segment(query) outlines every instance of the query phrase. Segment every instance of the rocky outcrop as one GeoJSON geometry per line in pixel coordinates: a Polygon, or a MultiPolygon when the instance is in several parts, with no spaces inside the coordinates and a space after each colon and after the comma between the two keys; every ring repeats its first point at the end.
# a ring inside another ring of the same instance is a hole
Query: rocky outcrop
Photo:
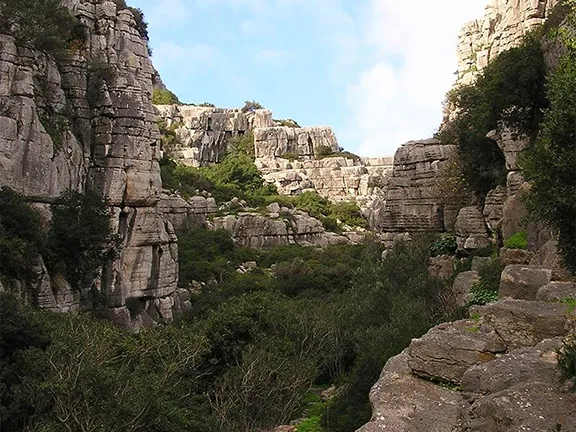
{"type": "Polygon", "coordinates": [[[244,112],[239,109],[228,109],[188,105],[156,105],[155,107],[160,117],[164,120],[167,127],[172,129],[177,137],[177,143],[173,149],[169,149],[170,156],[183,163],[193,166],[199,166],[219,162],[226,152],[231,138],[241,136],[256,128],[267,128],[275,125],[270,110],[261,109],[244,112]]]}
{"type": "Polygon", "coordinates": [[[212,229],[225,229],[231,233],[236,243],[242,246],[257,248],[263,248],[282,245],[295,244],[306,246],[324,246],[341,243],[347,243],[351,241],[345,236],[326,231],[320,221],[299,210],[293,210],[286,207],[281,207],[277,204],[271,204],[268,208],[268,213],[264,214],[252,212],[241,212],[236,215],[230,215],[219,217],[214,217],[208,226],[212,229]]]}
{"type": "Polygon", "coordinates": [[[349,201],[357,203],[369,222],[370,227],[376,227],[381,217],[381,211],[385,198],[387,181],[392,169],[392,158],[368,158],[354,159],[347,157],[333,157],[311,160],[297,160],[291,161],[281,158],[266,158],[256,159],[256,164],[267,182],[275,184],[281,194],[295,195],[312,188],[322,196],[332,201],[349,201]]]}
{"type": "Polygon", "coordinates": [[[179,195],[165,192],[161,194],[158,208],[164,218],[170,222],[176,231],[178,231],[190,225],[203,226],[209,216],[218,212],[218,207],[214,198],[202,196],[195,196],[185,199],[179,195]]]}
{"type": "Polygon", "coordinates": [[[536,26],[542,23],[559,0],[490,0],[486,9],[484,17],[467,23],[461,31],[458,38],[458,84],[468,84],[472,82],[479,71],[486,67],[488,63],[501,53],[519,44],[523,36],[536,26]]]}
{"type": "Polygon", "coordinates": [[[462,253],[467,253],[477,249],[485,248],[491,244],[487,231],[482,213],[478,207],[474,206],[469,206],[463,208],[459,211],[455,226],[456,236],[457,234],[457,250],[462,253]]]}
{"type": "Polygon", "coordinates": [[[388,180],[386,199],[382,212],[379,228],[384,231],[395,232],[409,231],[409,232],[434,230],[443,232],[447,226],[453,226],[455,219],[454,209],[444,202],[446,197],[441,188],[443,176],[443,167],[456,152],[458,147],[451,145],[445,145],[434,139],[420,141],[415,141],[404,144],[397,151],[394,158],[394,164],[392,173],[388,180]]]}
{"type": "MultiPolygon", "coordinates": [[[[146,44],[137,31],[133,15],[128,9],[118,10],[115,2],[101,1],[71,0],[65,3],[86,29],[86,41],[70,59],[58,63],[42,53],[17,45],[12,37],[0,35],[0,185],[7,185],[26,195],[31,201],[46,205],[52,203],[67,188],[82,190],[86,187],[97,187],[109,204],[113,215],[113,223],[123,241],[121,256],[105,268],[101,278],[94,285],[113,306],[123,308],[128,298],[139,298],[146,304],[142,312],[153,310],[167,311],[157,303],[170,296],[176,288],[177,262],[176,238],[170,224],[163,220],[157,208],[161,185],[159,166],[157,161],[159,154],[156,116],[151,101],[153,68],[149,59],[146,44]]],[[[55,300],[50,309],[67,310],[69,306],[55,300]]]]}
{"type": "Polygon", "coordinates": [[[295,128],[284,126],[278,126],[276,127],[270,127],[256,128],[254,131],[255,154],[257,158],[276,157],[281,157],[289,154],[299,158],[308,159],[313,159],[319,150],[338,152],[340,147],[332,129],[328,127],[313,127],[295,128]]]}

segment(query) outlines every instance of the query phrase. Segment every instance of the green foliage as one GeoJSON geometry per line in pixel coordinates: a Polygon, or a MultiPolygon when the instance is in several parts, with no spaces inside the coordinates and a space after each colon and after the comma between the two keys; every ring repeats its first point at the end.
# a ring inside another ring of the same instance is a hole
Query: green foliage
{"type": "Polygon", "coordinates": [[[357,155],[348,151],[340,150],[342,151],[334,152],[325,155],[319,158],[325,158],[342,157],[354,160],[355,161],[359,161],[361,158],[357,155]]]}
{"type": "Polygon", "coordinates": [[[348,202],[337,202],[330,204],[330,216],[340,221],[345,224],[350,226],[357,227],[367,228],[367,222],[360,209],[356,203],[348,202]]]}
{"type": "MultiPolygon", "coordinates": [[[[526,197],[526,204],[534,217],[546,221],[559,231],[559,244],[566,268],[576,274],[576,177],[573,170],[576,165],[576,99],[573,95],[576,91],[576,47],[566,43],[566,50],[557,67],[548,78],[547,91],[550,107],[546,111],[539,138],[533,148],[525,152],[521,161],[521,167],[527,180],[531,182],[532,187],[526,197]]],[[[573,13],[570,23],[576,22],[573,13]]]]}
{"type": "Polygon", "coordinates": [[[156,105],[167,105],[180,104],[178,97],[174,93],[167,89],[164,89],[156,87],[153,90],[152,99],[152,103],[156,105]]]}
{"type": "Polygon", "coordinates": [[[299,155],[295,152],[287,152],[280,156],[280,157],[284,159],[286,159],[292,162],[297,160],[299,159],[299,155]]]}
{"type": "Polygon", "coordinates": [[[283,119],[279,120],[273,120],[281,126],[295,128],[301,128],[301,127],[295,120],[291,119],[283,119]]]}
{"type": "Polygon", "coordinates": [[[161,137],[161,146],[162,150],[168,153],[172,152],[176,147],[179,141],[176,131],[183,124],[176,122],[168,126],[165,119],[159,116],[157,123],[161,137]]]}
{"type": "Polygon", "coordinates": [[[576,337],[573,335],[565,340],[562,347],[557,351],[558,361],[558,369],[560,373],[562,382],[565,383],[572,392],[576,392],[576,337]]]}
{"type": "Polygon", "coordinates": [[[43,255],[51,274],[62,274],[74,289],[80,289],[90,284],[97,273],[108,261],[116,256],[117,252],[119,239],[112,233],[109,210],[105,202],[95,190],[89,190],[85,193],[69,190],[61,195],[57,204],[53,209],[52,223],[49,230],[43,255]]]}
{"type": "Polygon", "coordinates": [[[34,266],[38,261],[39,251],[42,246],[43,238],[40,228],[40,217],[26,202],[22,195],[7,187],[1,187],[0,192],[0,244],[0,278],[5,278],[25,281],[33,279],[35,275],[34,266]]]}
{"type": "Polygon", "coordinates": [[[431,256],[446,255],[451,255],[455,254],[457,247],[456,238],[455,234],[451,233],[445,233],[438,236],[438,239],[431,244],[430,249],[431,256]]]}
{"type": "Polygon", "coordinates": [[[543,110],[548,106],[545,91],[545,66],[539,39],[539,34],[535,33],[527,36],[522,44],[501,54],[484,69],[474,84],[460,87],[447,94],[448,104],[456,114],[455,118],[448,122],[436,136],[445,143],[459,144],[461,167],[467,183],[478,195],[483,196],[497,185],[504,183],[506,172],[503,155],[496,143],[486,137],[487,133],[503,126],[516,135],[525,135],[532,137],[536,134],[543,110]]]}
{"type": "Polygon", "coordinates": [[[264,109],[264,107],[259,103],[255,101],[245,101],[245,103],[241,110],[241,111],[245,113],[253,111],[259,109],[264,109]]]}
{"type": "Polygon", "coordinates": [[[499,259],[495,258],[488,261],[479,271],[480,281],[473,285],[470,290],[470,298],[469,305],[484,305],[494,301],[498,300],[498,296],[501,274],[503,270],[503,267],[500,263],[499,259]]]}
{"type": "Polygon", "coordinates": [[[215,108],[215,104],[209,102],[205,102],[198,105],[198,106],[202,107],[215,108]]]}
{"type": "Polygon", "coordinates": [[[77,19],[71,15],[68,9],[62,5],[59,0],[0,0],[0,33],[14,36],[19,44],[28,44],[37,49],[59,58],[66,56],[68,50],[83,43],[85,38],[83,27],[77,19]]]}
{"type": "Polygon", "coordinates": [[[520,231],[511,236],[509,239],[504,242],[504,247],[511,249],[528,249],[528,244],[527,235],[526,231],[520,231]]]}
{"type": "Polygon", "coordinates": [[[314,155],[316,159],[321,159],[332,155],[336,152],[330,147],[326,145],[320,145],[314,149],[314,155]]]}
{"type": "Polygon", "coordinates": [[[47,107],[39,118],[44,128],[51,138],[55,153],[62,148],[63,134],[70,129],[70,119],[66,116],[60,113],[55,112],[54,110],[47,107]]]}
{"type": "Polygon", "coordinates": [[[254,137],[253,132],[254,131],[250,131],[242,135],[238,135],[230,140],[228,144],[228,148],[232,154],[243,154],[248,156],[252,159],[254,159],[255,155],[254,137]]]}

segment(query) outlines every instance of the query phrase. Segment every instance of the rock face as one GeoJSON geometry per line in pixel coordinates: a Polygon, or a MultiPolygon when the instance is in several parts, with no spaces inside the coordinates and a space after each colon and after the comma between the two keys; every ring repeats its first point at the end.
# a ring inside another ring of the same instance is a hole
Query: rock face
{"type": "Polygon", "coordinates": [[[542,23],[559,0],[490,0],[487,7],[483,18],[467,23],[461,31],[458,38],[458,84],[468,84],[472,82],[479,71],[486,67],[488,63],[501,53],[519,44],[523,36],[537,25],[542,23]]]}
{"type": "Polygon", "coordinates": [[[392,174],[389,178],[385,204],[382,213],[379,226],[383,231],[394,232],[413,231],[427,231],[431,230],[442,231],[454,222],[449,220],[451,215],[455,216],[449,207],[443,203],[445,198],[440,187],[442,180],[442,168],[457,151],[457,147],[452,145],[444,145],[433,139],[421,141],[414,141],[402,145],[395,154],[392,174]]]}
{"type": "MultiPolygon", "coordinates": [[[[158,132],[155,113],[151,101],[153,69],[148,56],[146,42],[139,36],[132,13],[128,9],[118,10],[115,3],[108,1],[71,0],[66,3],[74,15],[79,18],[87,32],[86,42],[71,58],[59,64],[41,53],[17,45],[11,36],[0,36],[0,185],[7,185],[19,191],[35,202],[50,204],[67,188],[82,190],[88,186],[98,187],[109,204],[113,215],[113,223],[123,240],[121,257],[105,268],[101,279],[94,284],[110,302],[110,307],[123,308],[127,298],[146,298],[144,311],[151,309],[166,311],[159,303],[173,293],[176,287],[177,263],[176,238],[170,224],[163,220],[157,208],[161,185],[158,161],[158,132]]],[[[49,307],[58,310],[69,307],[57,303],[49,307]]]]}
{"type": "Polygon", "coordinates": [[[376,227],[379,222],[385,197],[388,178],[392,170],[393,158],[363,158],[356,160],[344,157],[331,157],[322,159],[290,161],[282,158],[266,157],[256,159],[256,164],[267,182],[275,184],[281,194],[296,195],[308,189],[314,189],[322,196],[332,201],[349,201],[357,203],[368,220],[371,227],[376,227]]]}
{"type": "Polygon", "coordinates": [[[490,245],[490,241],[488,235],[483,215],[479,208],[473,206],[469,206],[461,209],[458,214],[455,227],[457,238],[457,248],[459,252],[467,253],[474,250],[483,248],[490,245]]]}
{"type": "Polygon", "coordinates": [[[156,105],[155,108],[168,127],[174,129],[179,141],[175,149],[170,151],[171,156],[183,163],[193,166],[199,166],[219,162],[227,150],[230,138],[243,135],[256,128],[267,128],[275,125],[270,110],[261,109],[243,112],[239,109],[227,109],[186,105],[156,105]]]}
{"type": "Polygon", "coordinates": [[[272,211],[268,216],[259,213],[241,212],[237,215],[231,215],[220,217],[214,217],[210,225],[210,229],[226,229],[231,233],[236,243],[240,245],[255,248],[263,248],[281,245],[296,244],[307,246],[324,246],[341,243],[349,243],[349,238],[326,231],[320,221],[311,217],[307,213],[296,210],[292,210],[285,207],[281,208],[278,204],[273,204],[268,208],[277,207],[277,211],[272,211]]]}
{"type": "Polygon", "coordinates": [[[295,128],[283,126],[273,127],[255,128],[254,133],[255,154],[257,158],[272,157],[281,157],[287,154],[295,155],[300,158],[309,159],[313,159],[317,151],[323,147],[331,151],[335,152],[339,151],[339,146],[335,135],[331,128],[327,127],[313,127],[295,128]]]}
{"type": "Polygon", "coordinates": [[[404,352],[388,361],[379,379],[370,392],[373,414],[371,422],[361,428],[359,432],[387,431],[398,432],[426,431],[473,432],[546,431],[561,425],[561,430],[576,430],[576,395],[568,392],[559,382],[556,371],[557,357],[555,350],[561,345],[563,336],[570,331],[565,325],[568,319],[566,305],[562,305],[508,299],[474,310],[475,319],[443,324],[432,329],[424,336],[414,340],[404,352]],[[447,386],[436,385],[434,381],[458,383],[462,391],[449,390],[447,386]]]}

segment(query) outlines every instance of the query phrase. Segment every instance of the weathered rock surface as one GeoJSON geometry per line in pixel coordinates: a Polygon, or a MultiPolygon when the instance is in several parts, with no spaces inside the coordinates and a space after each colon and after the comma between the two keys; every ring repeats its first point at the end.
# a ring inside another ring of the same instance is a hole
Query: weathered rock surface
{"type": "Polygon", "coordinates": [[[501,53],[519,44],[522,38],[527,32],[543,22],[553,8],[559,0],[490,0],[487,7],[483,18],[467,23],[461,31],[458,38],[458,84],[468,84],[473,81],[478,72],[501,53]]]}
{"type": "Polygon", "coordinates": [[[529,183],[523,183],[518,190],[515,195],[509,196],[504,205],[503,209],[502,230],[502,235],[505,242],[508,239],[518,232],[526,229],[526,220],[528,216],[528,212],[521,198],[526,195],[530,188],[529,183]]]}
{"type": "Polygon", "coordinates": [[[339,146],[335,135],[332,129],[328,127],[311,127],[295,128],[284,126],[278,126],[274,127],[262,127],[254,129],[254,136],[255,154],[257,158],[276,157],[280,157],[289,154],[306,159],[313,159],[317,151],[322,147],[334,152],[339,151],[339,146]]]}
{"type": "Polygon", "coordinates": [[[428,264],[428,269],[431,276],[436,277],[442,279],[447,279],[451,277],[454,272],[455,257],[450,255],[439,255],[441,256],[431,257],[428,264]]]}
{"type": "Polygon", "coordinates": [[[243,246],[258,248],[263,248],[281,245],[296,244],[307,246],[324,246],[341,243],[349,243],[350,241],[347,237],[326,231],[321,222],[304,212],[283,207],[280,212],[267,215],[249,212],[241,212],[236,215],[230,215],[219,217],[214,217],[209,225],[210,229],[226,229],[231,233],[236,243],[243,246]]]}
{"type": "Polygon", "coordinates": [[[442,181],[443,167],[449,159],[457,151],[457,147],[452,145],[444,145],[433,139],[408,142],[400,147],[395,154],[392,174],[389,178],[386,199],[379,226],[383,231],[396,232],[404,232],[427,231],[431,230],[442,231],[449,225],[454,224],[445,217],[450,214],[449,209],[444,203],[445,197],[440,187],[442,181]]]}
{"type": "MultiPolygon", "coordinates": [[[[161,183],[159,172],[156,117],[151,101],[153,68],[148,55],[146,43],[138,33],[133,15],[128,9],[118,10],[115,3],[108,1],[70,0],[66,4],[87,30],[86,42],[72,58],[58,64],[44,54],[16,45],[12,37],[0,35],[0,185],[7,185],[26,195],[31,201],[46,204],[52,203],[65,189],[83,190],[87,186],[97,186],[113,210],[113,222],[123,240],[121,256],[104,269],[101,279],[94,284],[113,303],[121,303],[127,299],[145,296],[152,302],[159,297],[171,296],[176,287],[177,263],[176,238],[166,226],[157,209],[161,183]],[[65,127],[53,128],[59,118],[66,118],[65,127]]],[[[67,310],[75,306],[56,301],[59,310],[67,310]]],[[[53,290],[57,281],[51,280],[53,290]]]]}
{"type": "Polygon", "coordinates": [[[227,109],[186,105],[156,105],[159,116],[165,120],[167,127],[173,128],[179,141],[174,149],[170,150],[170,155],[177,160],[190,166],[199,166],[220,161],[228,148],[228,144],[231,138],[243,135],[256,128],[270,127],[275,125],[270,110],[261,109],[243,112],[239,109],[227,109]]]}
{"type": "Polygon", "coordinates": [[[473,365],[493,360],[496,353],[503,353],[506,349],[506,345],[490,325],[479,325],[472,321],[458,321],[456,322],[442,324],[433,328],[421,338],[412,340],[409,349],[408,365],[414,374],[430,378],[456,383],[460,383],[464,372],[473,365]]]}
{"type": "Polygon", "coordinates": [[[508,347],[513,348],[529,347],[535,345],[543,340],[563,336],[568,332],[567,328],[569,307],[563,304],[518,300],[507,298],[498,302],[477,308],[473,311],[483,317],[485,322],[495,328],[508,347]]]}
{"type": "Polygon", "coordinates": [[[370,391],[370,399],[373,409],[372,420],[357,432],[379,432],[383,430],[393,432],[411,432],[418,431],[441,432],[452,432],[458,420],[460,410],[465,404],[461,394],[439,386],[431,382],[420,379],[414,376],[408,364],[409,356],[408,350],[389,360],[384,368],[379,380],[370,391]]]}
{"type": "Polygon", "coordinates": [[[218,207],[213,197],[195,196],[185,199],[176,194],[162,193],[159,200],[158,208],[165,219],[171,223],[176,232],[188,225],[194,224],[201,227],[206,221],[207,217],[218,212],[218,207]]]}
{"type": "Polygon", "coordinates": [[[576,299],[576,283],[570,282],[552,282],[548,284],[541,287],[538,291],[536,295],[536,299],[540,301],[559,301],[567,299],[576,299]]]}
{"type": "Polygon", "coordinates": [[[459,252],[468,253],[475,250],[485,248],[491,244],[487,231],[482,212],[477,206],[469,206],[461,209],[458,214],[455,227],[457,238],[457,249],[459,252]]]}
{"type": "Polygon", "coordinates": [[[487,193],[484,206],[483,213],[485,222],[489,230],[495,231],[500,227],[501,221],[503,215],[502,212],[504,204],[508,196],[508,191],[506,187],[502,186],[499,186],[487,193]]]}
{"type": "Polygon", "coordinates": [[[536,300],[536,296],[539,289],[551,281],[552,273],[550,269],[525,265],[508,265],[502,273],[500,283],[499,294],[499,298],[510,297],[517,299],[532,300],[536,300]]]}
{"type": "Polygon", "coordinates": [[[452,288],[452,292],[455,296],[457,304],[463,306],[467,304],[470,299],[469,296],[471,287],[480,281],[479,275],[477,271],[466,271],[458,274],[455,279],[452,288]]]}
{"type": "Polygon", "coordinates": [[[501,248],[499,258],[500,262],[503,266],[514,265],[528,265],[532,258],[533,254],[529,251],[524,249],[506,248],[501,248]]]}

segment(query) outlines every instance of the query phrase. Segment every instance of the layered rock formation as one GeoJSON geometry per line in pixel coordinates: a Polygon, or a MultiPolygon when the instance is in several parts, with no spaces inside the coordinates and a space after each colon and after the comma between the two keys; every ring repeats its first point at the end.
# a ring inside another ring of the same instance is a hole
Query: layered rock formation
{"type": "Polygon", "coordinates": [[[281,157],[289,154],[302,159],[313,159],[318,150],[323,148],[329,151],[335,152],[339,151],[339,146],[335,135],[331,128],[327,127],[312,127],[296,128],[284,126],[279,126],[275,127],[263,127],[254,129],[254,136],[255,154],[257,158],[281,157]]]}
{"type": "Polygon", "coordinates": [[[410,142],[401,146],[395,154],[393,170],[388,182],[385,204],[383,208],[379,228],[386,232],[417,231],[441,231],[452,228],[455,222],[455,209],[446,200],[445,193],[442,189],[445,173],[444,166],[449,163],[451,157],[456,154],[457,146],[451,145],[445,145],[434,139],[410,142]]]}
{"type": "Polygon", "coordinates": [[[187,105],[156,105],[155,107],[160,117],[165,120],[167,127],[174,129],[178,142],[175,148],[170,150],[170,155],[179,161],[188,165],[197,166],[219,162],[228,148],[228,144],[231,138],[243,135],[256,128],[263,128],[275,126],[270,110],[261,109],[243,112],[239,109],[226,109],[187,105]]]}
{"type": "Polygon", "coordinates": [[[466,24],[461,31],[458,38],[458,84],[468,84],[474,81],[476,74],[501,53],[519,44],[523,36],[536,26],[542,23],[559,0],[490,0],[483,18],[472,21],[466,24]]]}
{"type": "MultiPolygon", "coordinates": [[[[524,298],[526,293],[525,284],[520,281],[515,285],[511,278],[502,276],[502,295],[512,296],[471,311],[472,319],[439,325],[419,339],[415,339],[403,353],[389,360],[370,394],[373,410],[373,419],[358,432],[386,431],[407,432],[425,430],[440,432],[498,432],[521,431],[576,430],[576,396],[560,383],[556,370],[557,356],[556,351],[562,344],[562,338],[576,331],[576,314],[566,304],[529,300],[516,300],[517,295],[524,298]]],[[[542,278],[531,285],[545,284],[540,288],[545,296],[558,287],[546,283],[547,278],[542,278]]],[[[564,293],[575,293],[573,284],[564,283],[559,289],[564,293]]],[[[514,273],[514,268],[507,269],[508,274],[514,273]]]]}
{"type": "MultiPolygon", "coordinates": [[[[49,205],[67,188],[82,190],[86,187],[97,187],[109,204],[113,215],[113,223],[122,239],[122,251],[120,257],[105,268],[101,278],[93,287],[102,293],[113,316],[124,324],[142,320],[141,314],[132,317],[125,306],[127,298],[141,299],[144,313],[148,311],[159,319],[170,316],[170,297],[175,290],[177,274],[177,255],[176,238],[171,225],[162,218],[157,208],[161,185],[158,161],[158,132],[155,113],[151,102],[153,68],[148,55],[146,43],[138,33],[132,13],[128,9],[118,10],[115,2],[105,1],[70,0],[65,3],[86,28],[86,41],[70,59],[59,63],[39,52],[17,45],[11,36],[0,36],[0,185],[8,185],[42,206],[49,215],[49,205]]],[[[45,306],[58,310],[70,308],[60,304],[59,296],[48,293],[44,300],[45,306]]],[[[56,281],[51,281],[52,292],[56,292],[56,281]]]]}

